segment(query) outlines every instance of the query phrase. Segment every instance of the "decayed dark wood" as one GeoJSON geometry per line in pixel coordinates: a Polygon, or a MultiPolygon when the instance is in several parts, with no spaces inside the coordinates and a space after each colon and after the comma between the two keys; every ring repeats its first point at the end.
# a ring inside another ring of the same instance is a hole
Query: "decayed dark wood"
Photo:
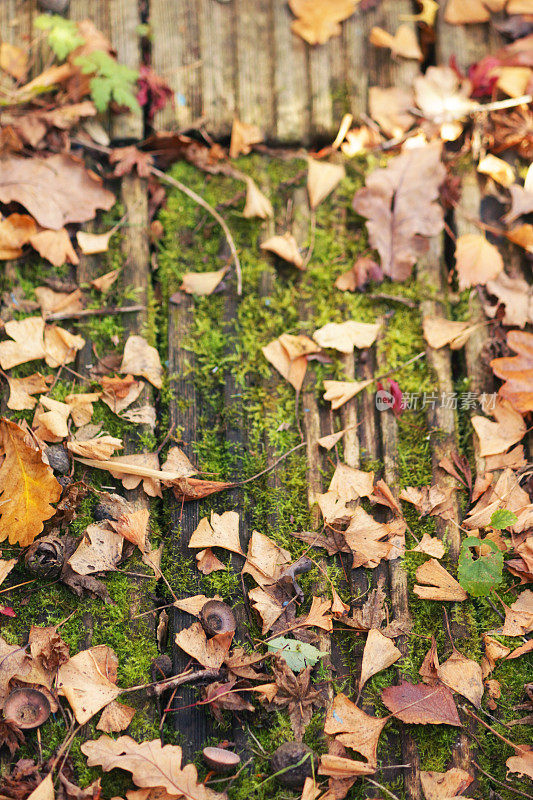
{"type": "MultiPolygon", "coordinates": [[[[195,303],[189,295],[181,294],[176,302],[169,304],[169,329],[168,333],[170,385],[171,389],[170,420],[181,442],[182,449],[194,464],[195,458],[193,446],[198,437],[198,401],[194,384],[191,378],[194,367],[194,354],[182,347],[183,340],[191,331],[195,303]]],[[[172,722],[183,738],[183,743],[189,757],[203,747],[210,730],[211,720],[205,706],[196,706],[197,692],[191,687],[185,686],[180,688],[174,699],[174,707],[182,709],[171,714],[172,722]]],[[[170,547],[180,561],[180,568],[190,569],[190,578],[197,581],[199,588],[200,576],[192,551],[188,547],[189,538],[200,522],[200,511],[198,502],[181,503],[174,501],[171,507],[172,526],[170,547]]],[[[172,658],[175,675],[184,670],[190,659],[174,642],[175,634],[191,625],[194,620],[191,616],[175,608],[170,608],[169,628],[171,632],[172,658]]],[[[180,596],[188,596],[189,592],[174,586],[176,593],[180,596]]]]}

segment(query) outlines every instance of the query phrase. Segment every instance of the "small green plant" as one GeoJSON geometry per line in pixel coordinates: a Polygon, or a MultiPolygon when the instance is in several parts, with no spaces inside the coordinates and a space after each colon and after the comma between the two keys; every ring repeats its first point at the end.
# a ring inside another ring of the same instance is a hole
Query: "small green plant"
{"type": "Polygon", "coordinates": [[[517,515],[506,509],[498,509],[492,514],[490,522],[491,527],[497,530],[507,529],[518,521],[517,515]]]}
{"type": "Polygon", "coordinates": [[[270,652],[278,652],[290,668],[295,672],[299,672],[307,666],[314,666],[320,658],[327,654],[322,652],[312,645],[303,642],[282,637],[278,637],[266,643],[270,652]]]}
{"type": "Polygon", "coordinates": [[[493,588],[501,582],[503,567],[503,554],[494,542],[489,539],[481,540],[473,536],[463,540],[458,566],[458,580],[462,587],[471,595],[475,597],[481,597],[489,595],[493,588]],[[472,549],[480,546],[482,544],[487,546],[493,551],[474,560],[472,549]]]}
{"type": "Polygon", "coordinates": [[[42,14],[36,18],[34,23],[37,29],[48,31],[48,42],[55,54],[60,60],[64,60],[71,52],[83,44],[85,40],[79,33],[76,23],[59,15],[50,15],[42,14]]]}
{"type": "Polygon", "coordinates": [[[125,106],[132,111],[139,111],[140,107],[135,95],[135,83],[138,78],[138,72],[124,65],[120,64],[107,53],[100,50],[96,50],[85,56],[81,56],[75,59],[75,64],[80,67],[83,74],[92,74],[93,76],[90,82],[91,95],[96,107],[100,111],[104,111],[113,99],[119,106],[125,106]]]}
{"type": "Polygon", "coordinates": [[[140,37],[150,39],[152,38],[152,33],[151,26],[146,23],[142,23],[137,25],[135,29],[136,34],[140,37]]]}

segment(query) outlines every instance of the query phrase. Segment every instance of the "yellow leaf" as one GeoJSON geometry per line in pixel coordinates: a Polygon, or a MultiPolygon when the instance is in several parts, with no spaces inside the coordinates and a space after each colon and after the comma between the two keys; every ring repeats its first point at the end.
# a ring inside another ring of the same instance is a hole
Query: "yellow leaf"
{"type": "Polygon", "coordinates": [[[371,30],[369,39],[371,44],[378,47],[385,48],[389,48],[394,55],[400,56],[410,59],[422,60],[423,55],[419,45],[416,33],[410,26],[402,23],[397,30],[394,36],[380,27],[375,27],[371,30]]]}
{"type": "Polygon", "coordinates": [[[258,217],[264,219],[269,217],[273,217],[274,213],[273,208],[269,200],[259,189],[255,183],[250,177],[246,181],[247,185],[246,200],[243,215],[246,218],[251,218],[258,217]]]}
{"type": "Polygon", "coordinates": [[[502,271],[504,266],[502,257],[497,248],[486,240],[484,236],[477,234],[466,234],[458,237],[456,244],[456,265],[459,281],[459,289],[462,290],[479,284],[484,285],[487,281],[492,280],[502,271]]]}
{"type": "Polygon", "coordinates": [[[52,469],[42,461],[42,452],[26,444],[24,431],[16,424],[3,418],[0,424],[0,434],[6,456],[0,470],[0,489],[1,493],[0,518],[0,542],[8,538],[10,543],[28,546],[42,530],[44,521],[53,516],[55,510],[51,504],[59,500],[62,488],[53,475],[52,469]]]}
{"type": "Polygon", "coordinates": [[[339,23],[352,15],[357,5],[360,0],[329,0],[325,2],[321,0],[289,0],[290,9],[297,18],[292,24],[292,31],[311,45],[324,44],[333,36],[341,34],[341,27],[339,23]]]}

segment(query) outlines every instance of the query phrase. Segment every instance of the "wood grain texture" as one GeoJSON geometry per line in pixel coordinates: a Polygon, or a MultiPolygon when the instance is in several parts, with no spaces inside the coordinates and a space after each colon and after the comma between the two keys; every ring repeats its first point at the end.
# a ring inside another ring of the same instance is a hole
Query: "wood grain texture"
{"type": "MultiPolygon", "coordinates": [[[[430,392],[438,398],[434,404],[429,404],[427,410],[428,424],[431,434],[431,446],[433,481],[446,488],[455,489],[457,482],[438,465],[443,457],[450,458],[457,449],[458,438],[456,412],[451,404],[442,398],[450,398],[454,390],[450,347],[435,349],[426,344],[426,354],[427,362],[436,380],[436,384],[430,392]]],[[[421,304],[422,322],[425,318],[446,317],[444,301],[447,285],[444,272],[445,268],[443,250],[444,243],[442,235],[430,239],[428,252],[419,259],[417,266],[417,276],[422,283],[433,291],[437,289],[438,299],[424,299],[421,304]]],[[[446,540],[453,561],[458,558],[461,543],[460,518],[457,494],[454,490],[453,521],[447,521],[440,518],[436,518],[436,529],[439,536],[446,540]]]]}
{"type": "MultiPolygon", "coordinates": [[[[181,294],[177,302],[169,305],[168,316],[169,325],[168,334],[170,387],[171,391],[170,420],[182,442],[181,446],[186,455],[194,462],[193,443],[198,439],[199,409],[194,383],[189,379],[194,363],[194,355],[182,347],[182,342],[189,333],[193,323],[194,301],[189,295],[181,294]]],[[[181,686],[174,697],[173,708],[180,709],[171,713],[170,720],[183,738],[183,745],[188,759],[202,748],[211,730],[211,718],[205,706],[194,705],[198,698],[197,692],[193,687],[181,686]]],[[[198,502],[181,503],[173,499],[171,507],[170,551],[176,554],[177,566],[182,569],[189,569],[189,577],[197,582],[199,594],[200,575],[192,552],[188,547],[189,538],[200,522],[200,510],[198,502]]],[[[171,607],[169,617],[169,626],[174,674],[183,671],[190,659],[174,642],[175,634],[193,624],[193,616],[171,607]]],[[[176,585],[175,589],[179,597],[188,596],[192,593],[176,585]]]]}
{"type": "Polygon", "coordinates": [[[237,114],[241,122],[258,125],[262,131],[271,132],[274,126],[274,109],[272,88],[273,58],[271,43],[271,17],[269,0],[254,0],[253,4],[245,0],[233,0],[234,16],[234,45],[236,53],[236,74],[237,114]]]}
{"type": "Polygon", "coordinates": [[[451,25],[444,20],[445,10],[445,4],[441,4],[439,9],[437,22],[436,53],[437,64],[449,64],[450,57],[454,58],[460,70],[466,72],[469,66],[478,61],[487,54],[495,51],[504,44],[504,40],[491,24],[486,23],[463,25],[451,25]]]}
{"type": "Polygon", "coordinates": [[[291,31],[290,25],[293,18],[285,0],[272,0],[272,32],[275,120],[274,139],[285,142],[301,142],[307,139],[310,127],[309,86],[309,79],[307,71],[307,45],[291,31]]]}
{"type": "Polygon", "coordinates": [[[150,0],[150,23],[152,30],[152,61],[154,70],[167,82],[174,92],[175,104],[170,104],[156,114],[154,121],[156,129],[160,130],[180,128],[186,125],[192,120],[191,101],[187,93],[188,81],[184,49],[187,36],[185,24],[184,5],[180,3],[169,3],[164,0],[150,0]]]}
{"type": "Polygon", "coordinates": [[[235,53],[232,5],[211,0],[199,0],[198,7],[199,40],[202,59],[200,74],[202,93],[202,103],[201,114],[207,129],[217,137],[226,137],[230,134],[232,121],[236,111],[235,74],[235,53]]]}

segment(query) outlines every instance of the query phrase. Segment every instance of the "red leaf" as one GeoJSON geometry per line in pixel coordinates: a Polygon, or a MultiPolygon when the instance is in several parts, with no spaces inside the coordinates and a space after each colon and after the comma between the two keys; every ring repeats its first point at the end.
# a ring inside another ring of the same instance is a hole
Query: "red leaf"
{"type": "Polygon", "coordinates": [[[13,609],[10,607],[0,607],[0,614],[2,614],[9,617],[13,617],[13,618],[17,616],[13,609]]]}
{"type": "Polygon", "coordinates": [[[446,686],[429,686],[423,683],[415,684],[404,682],[399,685],[385,688],[382,693],[382,701],[394,716],[406,723],[423,724],[446,724],[460,727],[461,723],[455,704],[452,693],[446,686]]]}

